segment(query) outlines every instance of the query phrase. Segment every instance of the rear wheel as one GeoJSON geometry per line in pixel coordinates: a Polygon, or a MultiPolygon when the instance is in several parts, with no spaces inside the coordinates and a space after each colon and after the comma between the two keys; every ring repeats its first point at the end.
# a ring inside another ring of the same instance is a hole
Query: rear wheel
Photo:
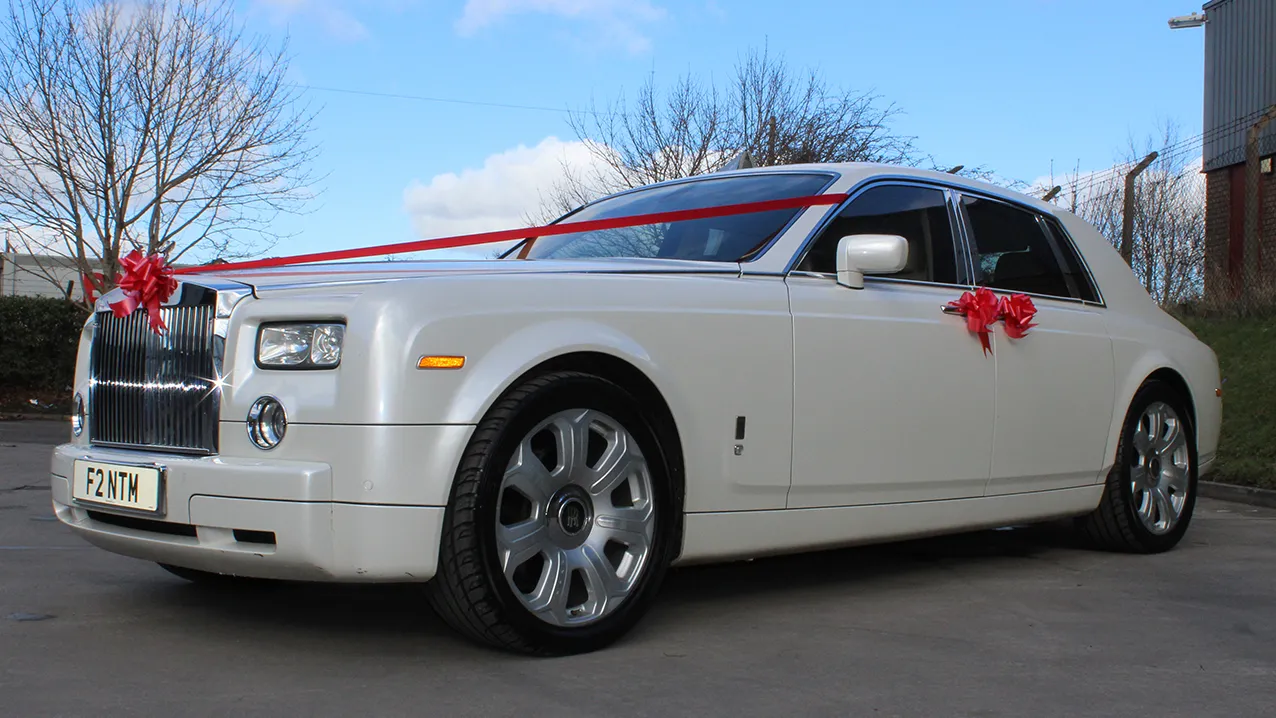
{"type": "Polygon", "coordinates": [[[1195,434],[1186,403],[1178,392],[1164,383],[1154,381],[1146,384],[1136,393],[1126,418],[1118,448],[1117,461],[1109,475],[1100,505],[1079,523],[1090,541],[1110,550],[1144,553],[1167,551],[1177,545],[1188,528],[1194,509],[1197,485],[1195,434]]]}
{"type": "Polygon", "coordinates": [[[503,397],[477,427],[457,474],[444,523],[438,573],[426,587],[432,606],[452,627],[473,638],[505,649],[534,654],[576,654],[604,647],[626,633],[650,607],[672,557],[676,515],[668,460],[650,418],[632,396],[611,382],[583,373],[557,372],[532,379],[503,397]]]}

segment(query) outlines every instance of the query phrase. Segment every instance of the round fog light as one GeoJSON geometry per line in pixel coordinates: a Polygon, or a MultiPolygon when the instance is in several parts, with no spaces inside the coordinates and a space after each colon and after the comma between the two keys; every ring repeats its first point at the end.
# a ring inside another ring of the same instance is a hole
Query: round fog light
{"type": "Polygon", "coordinates": [[[74,396],[73,401],[71,417],[71,423],[74,436],[78,437],[82,434],[86,421],[86,412],[84,399],[81,394],[77,392],[74,396]]]}
{"type": "Polygon", "coordinates": [[[255,445],[264,450],[270,450],[277,446],[282,440],[286,432],[287,420],[283,406],[276,398],[268,396],[263,396],[256,400],[250,409],[247,418],[247,430],[250,438],[255,445]]]}

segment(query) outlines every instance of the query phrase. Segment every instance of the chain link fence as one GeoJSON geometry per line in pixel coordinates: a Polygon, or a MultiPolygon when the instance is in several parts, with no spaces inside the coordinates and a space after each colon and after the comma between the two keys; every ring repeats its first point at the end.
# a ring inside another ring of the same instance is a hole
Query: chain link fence
{"type": "Polygon", "coordinates": [[[1157,147],[1130,148],[1127,161],[1100,172],[1075,172],[1036,188],[1035,194],[1088,220],[1119,250],[1150,295],[1163,306],[1196,313],[1246,316],[1276,314],[1276,175],[1272,167],[1276,146],[1276,109],[1246,116],[1202,135],[1180,140],[1167,131],[1157,147]],[[1210,151],[1211,167],[1202,167],[1202,149],[1229,146],[1229,152],[1210,151]]]}

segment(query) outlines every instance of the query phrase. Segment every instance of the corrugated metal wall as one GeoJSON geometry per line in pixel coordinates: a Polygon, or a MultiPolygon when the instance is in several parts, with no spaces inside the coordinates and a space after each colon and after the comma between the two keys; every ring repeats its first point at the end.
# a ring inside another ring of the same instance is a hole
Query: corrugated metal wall
{"type": "MultiPolygon", "coordinates": [[[[1205,28],[1204,133],[1203,162],[1206,171],[1243,162],[1246,131],[1262,111],[1276,103],[1276,0],[1216,0],[1203,6],[1208,21],[1205,28]]],[[[1260,152],[1264,155],[1276,153],[1276,121],[1267,125],[1260,141],[1260,152]]]]}

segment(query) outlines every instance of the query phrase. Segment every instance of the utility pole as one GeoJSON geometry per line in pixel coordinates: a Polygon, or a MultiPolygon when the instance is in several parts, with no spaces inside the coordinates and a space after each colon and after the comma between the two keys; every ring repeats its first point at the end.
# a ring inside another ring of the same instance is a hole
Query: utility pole
{"type": "Polygon", "coordinates": [[[766,166],[774,166],[776,162],[777,123],[774,114],[769,118],[768,127],[768,146],[766,166]]]}
{"type": "Polygon", "coordinates": [[[1120,254],[1127,265],[1132,265],[1134,222],[1134,204],[1135,180],[1158,156],[1158,152],[1151,152],[1125,175],[1122,235],[1120,254]]]}

